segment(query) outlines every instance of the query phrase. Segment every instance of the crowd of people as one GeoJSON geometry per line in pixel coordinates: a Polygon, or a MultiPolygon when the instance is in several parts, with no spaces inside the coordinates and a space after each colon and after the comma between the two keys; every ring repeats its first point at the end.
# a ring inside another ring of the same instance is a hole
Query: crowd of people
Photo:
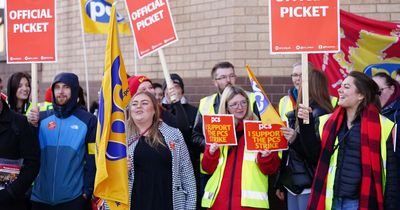
{"type": "MultiPolygon", "coordinates": [[[[339,98],[329,95],[327,76],[309,63],[309,106],[305,106],[301,99],[302,63],[294,63],[291,75],[293,86],[279,102],[278,111],[282,120],[288,122],[288,126],[280,128],[289,145],[287,150],[280,152],[265,150],[250,152],[245,149],[244,120],[261,120],[254,94],[236,85],[235,67],[229,62],[219,62],[211,69],[211,80],[216,89],[215,93],[201,99],[198,108],[190,104],[185,96],[184,80],[177,74],[170,74],[173,86],[156,83],[146,76],[132,76],[127,79],[131,100],[126,110],[125,129],[127,140],[128,174],[130,209],[148,210],[155,209],[213,209],[220,210],[271,209],[269,191],[286,203],[289,210],[319,209],[397,209],[400,203],[400,148],[397,135],[400,128],[397,124],[400,119],[400,84],[387,73],[377,73],[371,78],[361,72],[351,71],[343,81],[338,91],[339,98]],[[237,145],[229,146],[214,144],[206,144],[203,132],[203,116],[207,114],[233,114],[237,145]],[[274,184],[269,186],[271,177],[274,184]]],[[[7,160],[21,160],[21,164],[8,166],[16,168],[17,179],[0,187],[0,209],[15,210],[82,210],[95,209],[93,192],[96,170],[95,159],[98,104],[94,103],[91,109],[87,110],[83,90],[80,86],[78,76],[72,73],[58,73],[45,94],[45,101],[34,107],[30,101],[31,83],[29,74],[19,72],[12,74],[7,83],[7,94],[2,93],[3,84],[0,78],[0,166],[7,165],[7,160]]],[[[110,209],[105,201],[102,208],[110,209]]]]}

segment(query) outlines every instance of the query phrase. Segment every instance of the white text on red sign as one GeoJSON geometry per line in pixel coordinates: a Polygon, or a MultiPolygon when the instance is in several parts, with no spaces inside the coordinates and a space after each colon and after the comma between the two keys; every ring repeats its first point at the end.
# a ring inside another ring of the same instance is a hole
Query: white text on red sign
{"type": "MultiPolygon", "coordinates": [[[[283,18],[290,18],[315,17],[326,17],[329,6],[303,6],[287,7],[284,6],[280,7],[280,17],[283,18]]],[[[315,0],[276,0],[276,2],[315,2],[315,0]]]]}
{"type": "MultiPolygon", "coordinates": [[[[165,5],[165,2],[162,0],[157,0],[155,1],[150,3],[145,6],[140,8],[132,13],[131,16],[132,20],[136,20],[137,19],[145,16],[161,7],[165,5]]],[[[164,10],[161,10],[157,12],[136,23],[137,30],[139,31],[159,21],[164,18],[163,14],[164,10]]]]}
{"type": "MultiPolygon", "coordinates": [[[[35,9],[33,10],[11,10],[9,13],[8,18],[12,20],[31,19],[52,19],[53,17],[51,13],[50,14],[50,9],[35,9]]],[[[47,22],[42,22],[40,23],[29,23],[17,24],[13,24],[13,33],[30,33],[43,32],[47,32],[47,26],[50,24],[47,22]]]]}

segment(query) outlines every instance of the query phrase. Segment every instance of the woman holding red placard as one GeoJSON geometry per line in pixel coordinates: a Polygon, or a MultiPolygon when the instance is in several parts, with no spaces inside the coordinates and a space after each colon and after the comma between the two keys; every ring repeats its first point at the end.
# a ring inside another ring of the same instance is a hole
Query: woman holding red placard
{"type": "Polygon", "coordinates": [[[221,97],[221,101],[219,109],[219,114],[233,114],[235,119],[236,129],[236,135],[238,142],[237,146],[218,146],[217,144],[207,145],[205,149],[204,156],[201,164],[204,171],[212,176],[207,183],[202,201],[202,207],[221,210],[228,209],[265,209],[269,208],[268,197],[268,175],[275,173],[279,166],[280,160],[276,152],[266,151],[261,151],[257,153],[245,151],[244,132],[243,120],[252,120],[257,118],[251,110],[248,97],[244,90],[239,87],[233,86],[227,86],[221,97]]]}

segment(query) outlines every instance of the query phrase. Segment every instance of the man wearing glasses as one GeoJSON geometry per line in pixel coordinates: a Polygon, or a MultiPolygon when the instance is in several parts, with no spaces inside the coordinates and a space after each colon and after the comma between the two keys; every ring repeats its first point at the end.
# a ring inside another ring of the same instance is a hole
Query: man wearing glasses
{"type": "MultiPolygon", "coordinates": [[[[218,110],[220,103],[220,97],[225,88],[230,85],[235,85],[236,81],[236,77],[234,66],[229,62],[220,62],[215,65],[212,69],[211,74],[213,84],[217,89],[219,91],[211,95],[205,97],[200,100],[199,107],[196,118],[193,130],[192,138],[194,143],[200,151],[202,154],[205,146],[205,140],[203,134],[203,127],[202,116],[205,114],[218,114],[218,110]]],[[[200,187],[200,191],[198,194],[198,206],[204,191],[204,188],[206,184],[208,179],[207,175],[205,175],[199,179],[201,179],[200,187]]],[[[253,93],[247,92],[249,94],[250,102],[253,106],[254,112],[258,117],[259,113],[255,103],[255,97],[253,93]]]]}
{"type": "Polygon", "coordinates": [[[300,62],[293,64],[293,68],[291,76],[294,87],[290,88],[288,91],[288,95],[285,96],[280,99],[279,104],[279,113],[283,121],[287,121],[288,120],[286,114],[287,113],[294,110],[295,109],[297,105],[298,91],[301,84],[302,70],[301,62],[300,62]]]}

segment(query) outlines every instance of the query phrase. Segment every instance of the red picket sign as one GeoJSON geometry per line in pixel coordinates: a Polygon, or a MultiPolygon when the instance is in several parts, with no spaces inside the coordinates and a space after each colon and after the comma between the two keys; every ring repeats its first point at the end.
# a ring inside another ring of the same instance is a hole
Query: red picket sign
{"type": "Polygon", "coordinates": [[[56,62],[56,15],[56,9],[55,0],[42,0],[38,1],[26,0],[7,0],[5,5],[6,17],[7,57],[7,63],[35,63],[56,62]]]}

